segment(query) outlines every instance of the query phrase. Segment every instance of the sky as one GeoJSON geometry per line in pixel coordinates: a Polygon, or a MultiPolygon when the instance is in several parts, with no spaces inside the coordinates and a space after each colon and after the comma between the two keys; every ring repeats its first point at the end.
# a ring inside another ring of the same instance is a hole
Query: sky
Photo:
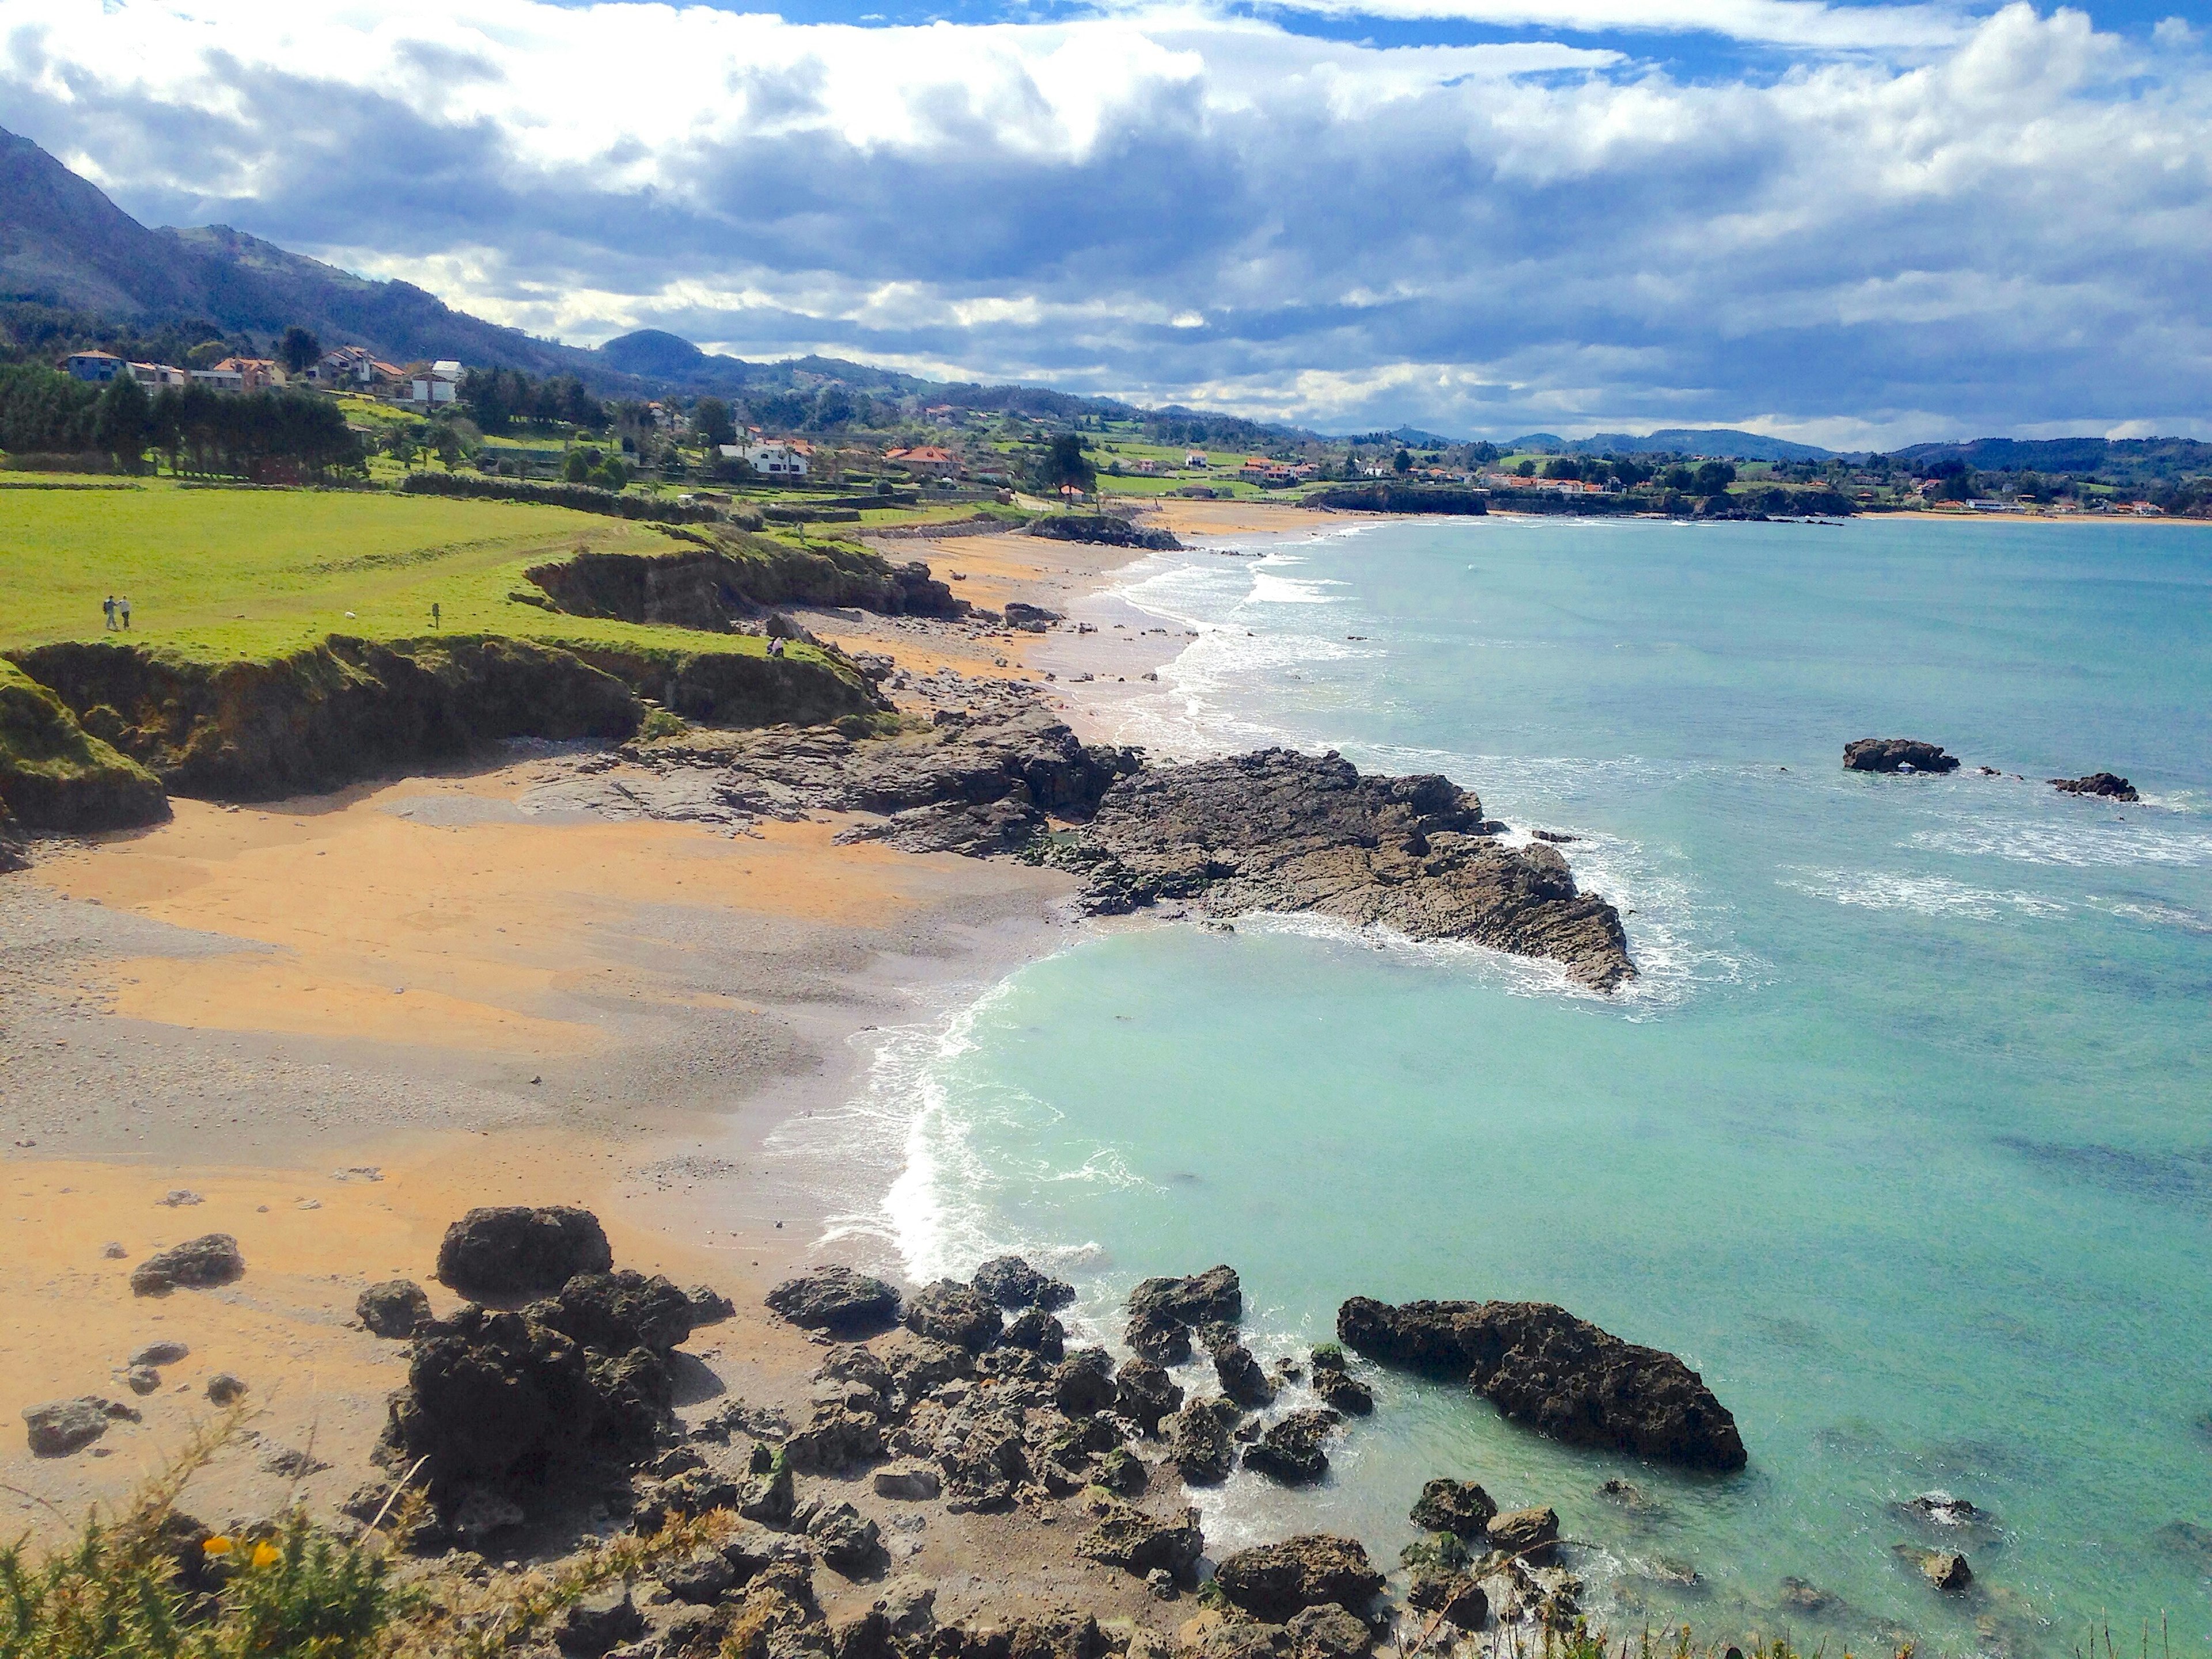
{"type": "Polygon", "coordinates": [[[149,224],[222,222],[365,274],[406,277],[465,310],[580,344],[650,325],[755,359],[820,351],[946,378],[1024,381],[1354,432],[1408,423],[1455,436],[1729,425],[1852,449],[1974,435],[2212,434],[2212,4],[2202,0],[2093,0],[2094,9],[1913,0],[796,0],[783,11],[629,0],[0,0],[0,125],[36,140],[149,224]]]}

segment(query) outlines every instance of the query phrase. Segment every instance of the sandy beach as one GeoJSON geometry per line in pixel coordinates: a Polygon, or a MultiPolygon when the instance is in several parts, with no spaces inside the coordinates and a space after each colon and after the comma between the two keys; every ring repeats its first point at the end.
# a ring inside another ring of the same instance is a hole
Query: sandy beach
{"type": "MultiPolygon", "coordinates": [[[[763,1145],[778,1126],[849,1097],[876,1030],[927,1017],[1066,935],[1068,877],[1017,864],[838,842],[833,815],[741,830],[532,809],[531,795],[564,757],[525,744],[453,772],[373,782],[328,796],[235,808],[179,799],[172,822],[149,831],[43,846],[33,867],[0,883],[0,1133],[9,1183],[0,1276],[17,1337],[0,1363],[0,1417],[78,1393],[130,1400],[118,1372],[131,1350],[161,1338],[191,1349],[93,1455],[37,1460],[12,1436],[0,1461],[4,1504],[25,1522],[125,1492],[206,1415],[205,1379],[222,1370],[246,1380],[256,1408],[249,1435],[195,1481],[191,1501],[215,1514],[266,1513],[294,1494],[324,1513],[362,1480],[405,1350],[361,1329],[353,1302],[368,1283],[407,1276],[453,1304],[431,1273],[443,1228],[473,1205],[581,1203],[605,1221],[620,1263],[714,1286],[739,1310],[693,1344],[727,1393],[757,1403],[801,1401],[819,1349],[760,1307],[768,1285],[821,1256],[896,1270],[866,1232],[815,1249],[831,1194],[763,1145]],[[235,1285],[150,1299],[130,1293],[129,1269],[154,1249],[210,1231],[234,1235],[249,1266],[235,1285]],[[299,1475],[286,1449],[325,1467],[299,1475]]],[[[964,625],[818,611],[808,624],[853,649],[890,655],[909,674],[1043,681],[1071,716],[1169,659],[1182,641],[1129,627],[981,635],[964,625]]],[[[1073,616],[1140,552],[1003,534],[904,544],[992,611],[1015,599],[1073,616]]],[[[1146,519],[1189,536],[1234,536],[1332,522],[1270,506],[1177,501],[1146,519]]],[[[977,1515],[932,1548],[1004,1555],[1009,1520],[977,1515]]],[[[1042,1586],[1061,1569],[1031,1550],[1042,1586]]]]}

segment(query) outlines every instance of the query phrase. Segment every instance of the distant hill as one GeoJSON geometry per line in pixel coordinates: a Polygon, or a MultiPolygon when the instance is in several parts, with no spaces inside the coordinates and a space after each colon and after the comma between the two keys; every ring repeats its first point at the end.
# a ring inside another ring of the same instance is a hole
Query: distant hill
{"type": "Polygon", "coordinates": [[[1925,466],[1952,459],[1979,471],[2100,476],[2117,483],[2140,484],[2173,481],[2212,471],[2212,443],[2179,438],[2112,440],[2094,437],[2045,440],[1981,439],[1967,442],[1921,444],[1894,452],[1896,457],[1925,466]]]}
{"type": "Polygon", "coordinates": [[[1677,453],[1723,459],[1769,461],[1819,461],[1834,458],[1835,451],[1732,428],[1664,428],[1640,436],[1620,433],[1601,433],[1566,444],[1569,453],[1588,454],[1677,453]]]}

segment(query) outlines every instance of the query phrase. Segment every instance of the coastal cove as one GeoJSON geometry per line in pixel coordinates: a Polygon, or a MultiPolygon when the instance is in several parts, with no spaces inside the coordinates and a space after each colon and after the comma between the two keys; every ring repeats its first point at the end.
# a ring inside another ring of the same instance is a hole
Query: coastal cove
{"type": "MultiPolygon", "coordinates": [[[[891,1034],[846,1129],[864,1121],[900,1175],[836,1193],[837,1248],[926,1280],[1017,1249],[1077,1285],[1074,1316],[1118,1339],[1120,1300],[1139,1277],[1234,1263],[1260,1357],[1326,1340],[1346,1296],[1541,1298],[1690,1360],[1738,1416],[1752,1462],[1742,1476],[1692,1478],[1535,1440],[1457,1389],[1377,1375],[1377,1413],[1333,1442],[1328,1483],[1288,1496],[1246,1474],[1200,1498],[1212,1549],[1316,1527],[1360,1535],[1381,1559],[1412,1539],[1407,1498],[1438,1474],[1481,1480],[1503,1504],[1553,1503],[1613,1621],[1778,1632],[1840,1647],[1915,1635],[1938,1651],[2067,1652],[2097,1619],[2200,1643],[2212,1629],[2203,1542],[2212,1447],[2201,1359],[2212,1190],[2203,1028],[2212,975],[2212,536],[2185,527],[1858,522],[1832,526],[1529,521],[1407,522],[1146,559],[1095,614],[1134,606],[1189,640],[1158,682],[1101,702],[1112,738],[1193,757],[1270,744],[1338,749],[1365,771],[1445,773],[1517,831],[1562,834],[1578,883],[1620,907],[1640,978],[1607,999],[1541,964],[1298,919],[1096,928],[951,1015],[891,1034]],[[1967,764],[1948,778],[1847,775],[1842,744],[1875,732],[1940,740],[1967,764]],[[1935,1596],[1893,1553],[1899,1543],[1965,1547],[1978,1575],[1972,1595],[1935,1596]],[[1993,1530],[1936,1529],[1893,1507],[1942,1489],[1990,1511],[1993,1530]],[[2063,797],[2042,781],[2108,768],[2135,781],[2140,805],[2063,797]],[[1617,1476],[1648,1500],[1626,1508],[1595,1490],[1617,1476]]],[[[777,1143],[818,1180],[837,1129],[814,1128],[777,1143]]]]}

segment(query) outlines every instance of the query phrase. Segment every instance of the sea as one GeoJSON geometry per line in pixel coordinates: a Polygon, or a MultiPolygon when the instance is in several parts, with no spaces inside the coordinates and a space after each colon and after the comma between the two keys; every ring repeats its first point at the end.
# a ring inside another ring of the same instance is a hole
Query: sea
{"type": "Polygon", "coordinates": [[[1294,1531],[1349,1532],[1395,1565],[1425,1480],[1479,1480],[1501,1505],[1555,1507],[1594,1621],[1620,1637],[1690,1626],[1699,1641],[1788,1636],[1807,1650],[2034,1655],[2204,1652],[2212,1638],[2212,527],[2147,523],[1697,524],[1499,518],[1398,522],[1153,556],[1125,572],[1115,597],[1186,639],[1120,734],[1167,758],[1278,744],[1340,751],[1364,769],[1447,775],[1519,834],[1560,834],[1578,882],[1620,906],[1641,977],[1613,996],[1579,990],[1547,964],[1291,916],[1105,927],[883,1039],[866,1088],[833,1136],[864,1122],[887,1154],[872,1189],[847,1192],[835,1231],[872,1234],[917,1283],[1016,1250],[1078,1286],[1071,1327],[1118,1348],[1121,1299],[1138,1278],[1230,1263],[1243,1275],[1248,1336],[1263,1361],[1329,1340],[1346,1297],[1541,1299],[1688,1361],[1736,1416],[1750,1460],[1741,1474],[1710,1476],[1538,1438],[1455,1384],[1370,1372],[1377,1408],[1334,1440],[1325,1482],[1292,1492],[1247,1473],[1197,1494],[1212,1555],[1294,1531]],[[1949,776],[1846,772],[1843,745],[1866,735],[1924,738],[1964,759],[1949,776]],[[1963,1548],[1975,1577],[1966,1595],[1936,1592],[1898,1547],[1963,1548]],[[2063,795],[2046,781],[2104,769],[2134,781],[2136,804],[2063,795]],[[1972,1525],[1937,1526],[1911,1506],[1932,1492],[1974,1504],[1972,1525]]]}

